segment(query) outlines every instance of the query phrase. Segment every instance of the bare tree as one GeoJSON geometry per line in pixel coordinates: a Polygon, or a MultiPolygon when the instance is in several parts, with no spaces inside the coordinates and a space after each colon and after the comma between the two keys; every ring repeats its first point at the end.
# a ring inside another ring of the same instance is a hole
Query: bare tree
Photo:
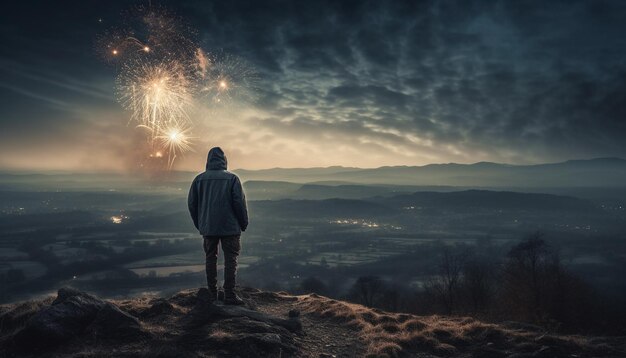
{"type": "Polygon", "coordinates": [[[372,308],[375,304],[377,299],[383,292],[385,286],[383,281],[380,277],[376,276],[360,276],[350,290],[350,295],[356,302],[361,303],[372,308]]]}
{"type": "Polygon", "coordinates": [[[508,259],[503,271],[503,287],[506,300],[513,311],[517,311],[525,318],[536,320],[541,319],[545,312],[545,304],[554,288],[549,286],[556,283],[560,269],[558,258],[552,251],[550,247],[544,240],[542,232],[535,232],[511,249],[508,254],[508,259]]]}
{"type": "Polygon", "coordinates": [[[462,270],[465,259],[465,255],[457,254],[453,254],[449,248],[445,248],[438,268],[438,274],[429,279],[426,285],[426,291],[430,293],[443,307],[447,314],[451,314],[456,310],[460,294],[462,270]]]}
{"type": "Polygon", "coordinates": [[[473,313],[485,311],[489,305],[493,297],[495,289],[494,274],[494,270],[495,266],[488,262],[475,259],[464,264],[462,282],[463,291],[468,302],[469,308],[473,313]]]}
{"type": "Polygon", "coordinates": [[[325,283],[316,277],[308,277],[301,282],[300,287],[303,293],[314,293],[323,295],[327,294],[327,287],[325,283]]]}

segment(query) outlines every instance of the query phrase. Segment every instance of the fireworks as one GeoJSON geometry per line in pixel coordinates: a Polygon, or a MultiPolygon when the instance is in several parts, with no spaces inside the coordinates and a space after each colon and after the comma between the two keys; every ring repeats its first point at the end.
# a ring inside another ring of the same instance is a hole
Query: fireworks
{"type": "MultiPolygon", "coordinates": [[[[192,150],[191,145],[188,128],[172,126],[164,129],[162,131],[156,138],[167,151],[168,155],[168,169],[172,167],[177,154],[178,153],[186,152],[192,150]]],[[[157,152],[155,156],[159,157],[159,152],[157,152]]]]}
{"type": "Polygon", "coordinates": [[[256,99],[258,75],[245,61],[235,56],[227,54],[216,55],[211,61],[207,60],[207,56],[200,52],[201,56],[196,54],[197,59],[200,64],[198,67],[203,69],[200,84],[200,93],[203,97],[207,98],[215,105],[232,105],[236,103],[241,103],[254,102],[256,99]]]}
{"type": "Polygon", "coordinates": [[[96,38],[96,51],[105,62],[117,64],[124,64],[129,60],[146,60],[145,54],[150,54],[154,60],[175,59],[183,60],[192,57],[197,47],[192,39],[195,31],[184,24],[184,22],[162,7],[156,6],[145,7],[138,6],[122,14],[122,20],[119,26],[107,30],[96,38]],[[111,54],[117,56],[111,59],[111,54]]]}
{"type": "Polygon", "coordinates": [[[148,129],[153,140],[165,127],[185,125],[189,124],[188,108],[192,105],[192,94],[190,81],[186,76],[184,70],[179,62],[170,61],[156,64],[146,63],[132,63],[124,67],[118,79],[118,98],[121,103],[131,114],[131,120],[135,122],[141,127],[148,129]]]}
{"type": "Polygon", "coordinates": [[[237,103],[254,101],[257,75],[247,63],[231,55],[210,55],[196,45],[192,38],[195,31],[183,25],[182,21],[161,8],[149,8],[139,7],[129,12],[127,20],[121,29],[111,29],[98,38],[96,43],[97,49],[106,62],[114,64],[119,70],[116,86],[117,99],[130,114],[130,122],[147,131],[150,150],[148,158],[167,158],[167,168],[171,169],[177,156],[192,149],[191,132],[194,124],[189,114],[198,99],[204,104],[217,105],[231,105],[237,103]]]}

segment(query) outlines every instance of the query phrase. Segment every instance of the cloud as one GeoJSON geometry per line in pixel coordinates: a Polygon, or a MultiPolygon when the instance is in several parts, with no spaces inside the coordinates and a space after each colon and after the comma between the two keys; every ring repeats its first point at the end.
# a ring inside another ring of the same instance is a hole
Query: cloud
{"type": "MultiPolygon", "coordinates": [[[[275,66],[267,66],[266,74],[272,86],[270,113],[281,120],[267,119],[262,125],[270,126],[275,133],[287,133],[293,137],[324,137],[344,133],[389,150],[389,162],[399,147],[413,155],[413,163],[421,163],[425,143],[430,143],[428,158],[440,160],[532,162],[582,157],[626,154],[626,146],[622,139],[626,132],[623,123],[624,102],[623,76],[626,66],[623,60],[626,50],[619,34],[624,28],[624,5],[618,2],[554,2],[496,3],[474,2],[422,2],[418,5],[399,2],[367,2],[342,6],[331,3],[285,7],[282,11],[267,12],[250,26],[243,24],[232,32],[245,39],[236,50],[249,55],[252,62],[258,54],[283,46],[271,63],[279,63],[281,71],[275,71],[275,66]],[[266,39],[256,46],[255,33],[266,39]],[[391,132],[396,138],[386,140],[391,132]]],[[[246,2],[226,8],[213,7],[211,11],[228,13],[223,18],[236,17],[243,7],[253,6],[246,2]]],[[[227,41],[209,27],[206,32],[213,42],[227,41]]],[[[256,64],[263,68],[267,63],[260,61],[256,64]]]]}
{"type": "MultiPolygon", "coordinates": [[[[205,49],[222,49],[255,65],[262,79],[257,103],[222,112],[202,107],[197,118],[198,151],[179,161],[183,168],[196,168],[196,162],[203,162],[205,147],[215,144],[229,148],[238,167],[256,167],[325,165],[372,166],[457,161],[461,162],[490,161],[525,163],[570,159],[575,157],[626,156],[626,124],[623,120],[626,113],[626,45],[622,35],[626,29],[626,4],[619,1],[462,1],[301,1],[297,2],[240,0],[171,2],[173,9],[198,29],[198,39],[205,49]]],[[[33,73],[29,68],[12,71],[34,83],[30,89],[6,80],[1,83],[36,94],[48,85],[75,93],[69,97],[45,96],[71,104],[73,98],[88,106],[115,106],[103,91],[103,79],[112,74],[82,62],[70,81],[48,73],[33,73]]],[[[54,73],[67,73],[74,64],[56,67],[54,73]]],[[[58,47],[58,37],[49,43],[58,47]]],[[[119,1],[117,9],[127,5],[119,1]]]]}
{"type": "Polygon", "coordinates": [[[63,101],[27,90],[7,83],[0,83],[0,88],[8,90],[17,94],[25,96],[36,100],[41,101],[61,109],[65,109],[70,107],[69,104],[63,101]]]}

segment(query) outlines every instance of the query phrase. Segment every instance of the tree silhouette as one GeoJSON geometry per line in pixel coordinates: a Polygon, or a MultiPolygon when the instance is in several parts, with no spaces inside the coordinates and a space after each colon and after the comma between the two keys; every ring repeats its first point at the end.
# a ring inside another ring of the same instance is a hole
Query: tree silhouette
{"type": "Polygon", "coordinates": [[[383,293],[384,287],[384,281],[380,277],[376,276],[360,276],[350,290],[350,295],[356,302],[361,303],[367,306],[372,307],[374,306],[378,297],[383,293]]]}
{"type": "Polygon", "coordinates": [[[456,310],[460,296],[462,271],[465,259],[464,255],[452,253],[449,248],[444,248],[442,257],[438,267],[438,273],[426,282],[425,289],[437,302],[443,306],[446,314],[451,314],[456,310]]]}
{"type": "Polygon", "coordinates": [[[301,290],[305,293],[313,293],[325,295],[327,292],[327,287],[325,283],[319,279],[315,277],[309,277],[302,281],[300,286],[301,290]]]}

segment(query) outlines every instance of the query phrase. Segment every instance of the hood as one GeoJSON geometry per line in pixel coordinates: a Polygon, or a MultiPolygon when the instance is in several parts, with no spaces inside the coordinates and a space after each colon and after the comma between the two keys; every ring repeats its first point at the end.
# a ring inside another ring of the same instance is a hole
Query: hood
{"type": "Polygon", "coordinates": [[[227,159],[223,151],[220,147],[214,147],[209,151],[207,161],[206,170],[227,170],[227,159]]]}

